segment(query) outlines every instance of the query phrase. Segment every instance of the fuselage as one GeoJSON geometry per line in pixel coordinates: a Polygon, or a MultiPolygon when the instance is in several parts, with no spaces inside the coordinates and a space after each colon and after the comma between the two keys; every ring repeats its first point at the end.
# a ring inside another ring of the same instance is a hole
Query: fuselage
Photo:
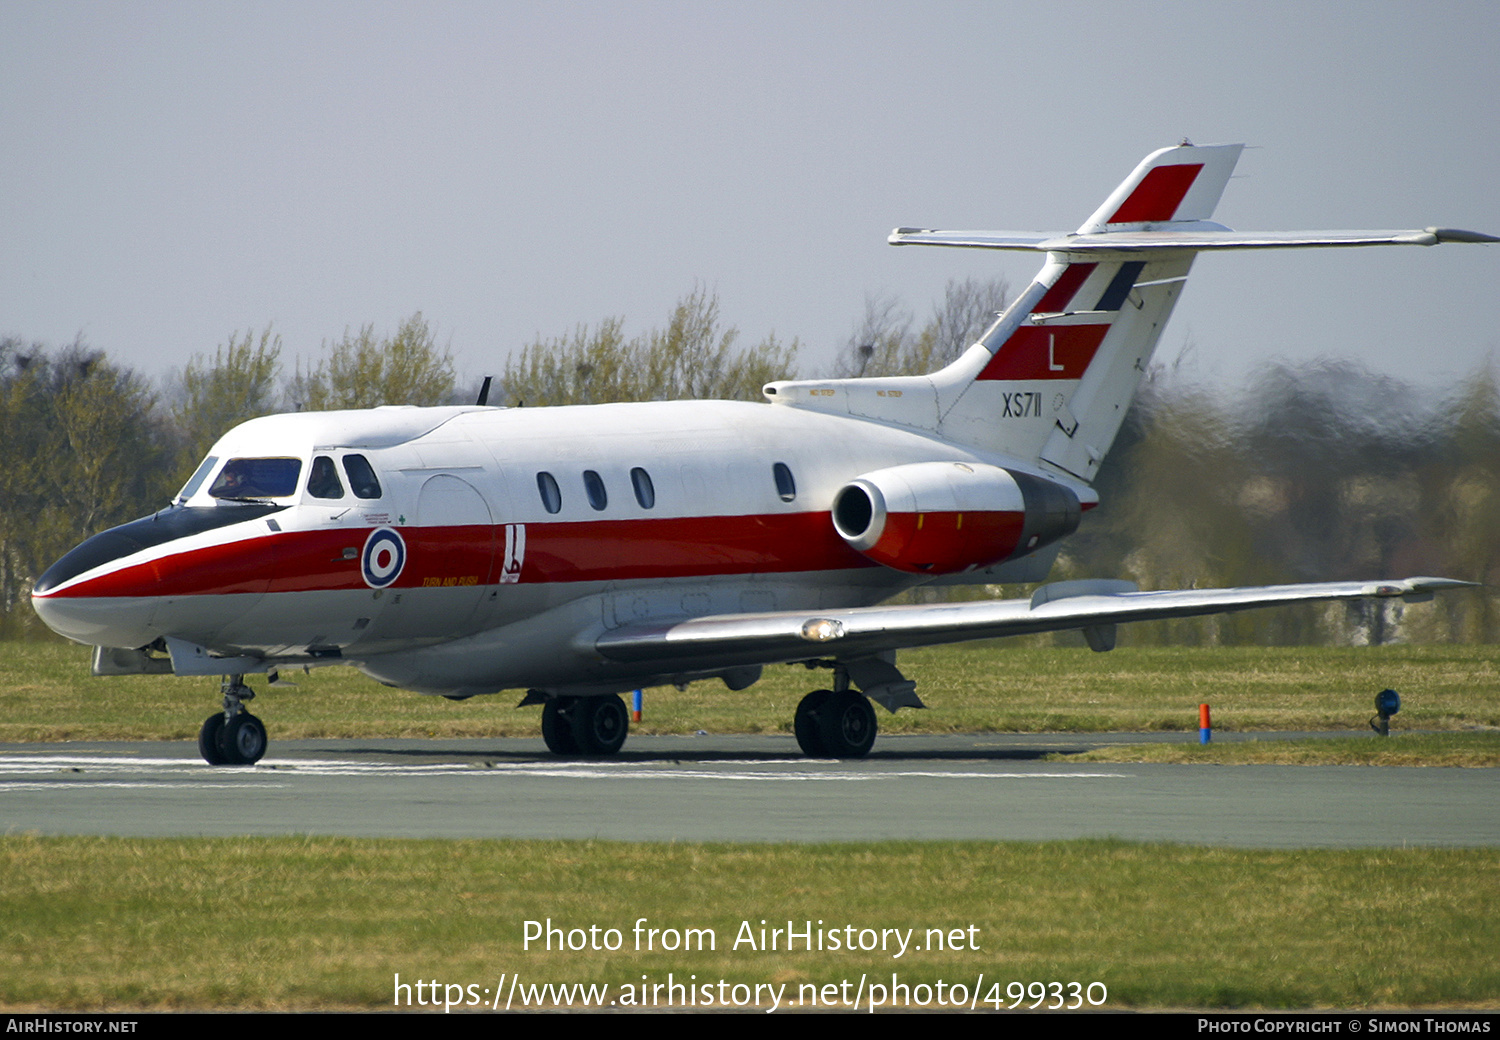
{"type": "MultiPolygon", "coordinates": [[[[591,645],[603,631],[662,619],[870,605],[932,577],[880,565],[840,535],[829,514],[836,495],[853,479],[884,468],[925,463],[1028,467],[890,424],[767,405],[725,402],[669,402],[529,409],[399,408],[273,416],[242,424],[221,439],[171,508],[87,541],[43,574],[32,595],[37,610],[52,628],[78,641],[105,647],[142,648],[174,639],[219,656],[267,662],[350,663],[395,686],[461,696],[510,688],[605,689],[689,678],[661,665],[646,675],[600,658],[591,645]]],[[[1051,559],[1047,552],[1007,545],[1005,555],[1015,580],[1041,580],[1051,559]]]]}

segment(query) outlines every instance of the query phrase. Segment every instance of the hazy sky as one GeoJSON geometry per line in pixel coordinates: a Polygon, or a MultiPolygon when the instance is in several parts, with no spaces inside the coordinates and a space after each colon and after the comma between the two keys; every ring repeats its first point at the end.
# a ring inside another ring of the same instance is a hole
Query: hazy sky
{"type": "MultiPolygon", "coordinates": [[[[369,322],[385,333],[420,309],[470,376],[496,370],[512,349],[607,316],[623,315],[632,331],[660,322],[697,281],[718,291],[724,315],[751,341],[770,331],[804,342],[804,375],[828,368],[872,292],[896,292],[922,317],[950,278],[1005,273],[1017,287],[1039,266],[1029,255],[887,247],[891,226],[1072,230],[1147,152],[1189,135],[1196,143],[1249,142],[1217,217],[1240,229],[1457,226],[1500,234],[1500,17],[1493,3],[714,3],[132,3],[0,1],[0,332],[62,345],[76,336],[155,376],[251,327],[275,326],[290,354],[315,355],[322,341],[369,322]]],[[[1215,255],[1201,259],[1159,350],[1169,360],[1191,340],[1196,374],[1230,386],[1272,357],[1359,356],[1375,369],[1429,384],[1470,371],[1500,345],[1485,308],[1500,284],[1500,246],[1215,255]]]]}

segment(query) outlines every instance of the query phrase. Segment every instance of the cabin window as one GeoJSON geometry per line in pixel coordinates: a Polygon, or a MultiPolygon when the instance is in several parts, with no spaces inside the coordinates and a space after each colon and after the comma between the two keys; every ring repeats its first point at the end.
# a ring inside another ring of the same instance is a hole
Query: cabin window
{"type": "Polygon", "coordinates": [[[588,501],[591,507],[597,511],[603,511],[607,505],[607,495],[604,483],[597,472],[589,470],[583,472],[583,480],[588,501]]]}
{"type": "Polygon", "coordinates": [[[792,502],[796,496],[796,487],[793,475],[789,467],[784,462],[776,462],[773,466],[773,475],[778,495],[784,502],[792,502]]]}
{"type": "Polygon", "coordinates": [[[375,473],[367,459],[363,455],[351,454],[343,457],[344,469],[354,494],[360,499],[379,499],[382,494],[381,486],[375,473]]]}
{"type": "Polygon", "coordinates": [[[648,472],[641,467],[632,468],[630,475],[636,499],[643,509],[650,509],[654,507],[655,495],[653,483],[648,472]]]}
{"type": "Polygon", "coordinates": [[[227,462],[210,488],[209,494],[216,498],[232,500],[260,499],[290,496],[296,492],[302,465],[300,459],[286,458],[235,458],[227,462]]]}
{"type": "Polygon", "coordinates": [[[537,477],[538,490],[544,507],[548,513],[555,514],[560,511],[562,504],[560,489],[556,479],[548,472],[538,472],[537,477]]]}
{"type": "Polygon", "coordinates": [[[176,501],[180,503],[187,501],[196,493],[218,461],[218,457],[210,456],[203,461],[178,494],[176,501]]]}
{"type": "Polygon", "coordinates": [[[344,497],[345,492],[332,458],[325,456],[316,456],[313,461],[307,489],[309,495],[315,498],[336,500],[344,497]]]}

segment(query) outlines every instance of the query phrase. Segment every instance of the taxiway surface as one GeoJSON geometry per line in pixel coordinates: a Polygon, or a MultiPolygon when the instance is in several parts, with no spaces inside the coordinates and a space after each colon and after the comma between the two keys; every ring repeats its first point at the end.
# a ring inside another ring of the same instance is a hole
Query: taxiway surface
{"type": "Polygon", "coordinates": [[[156,836],[304,834],[449,838],[582,838],[667,841],[854,841],[896,839],[1044,840],[1095,837],[1261,847],[1500,846],[1500,783],[1489,769],[1075,764],[1039,761],[1048,752],[1152,736],[999,735],[881,738],[873,755],[857,763],[802,759],[790,737],[633,737],[625,753],[611,760],[559,760],[547,754],[538,739],[276,741],[256,767],[207,767],[188,743],[76,743],[0,745],[0,826],[7,832],[156,836]]]}

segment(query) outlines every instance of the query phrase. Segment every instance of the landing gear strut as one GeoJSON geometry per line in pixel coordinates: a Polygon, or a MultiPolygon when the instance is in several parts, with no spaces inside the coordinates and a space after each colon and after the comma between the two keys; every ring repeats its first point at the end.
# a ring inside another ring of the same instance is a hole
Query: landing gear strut
{"type": "Polygon", "coordinates": [[[549,697],[543,709],[542,726],[543,738],[549,750],[560,755],[608,756],[619,752],[628,734],[629,714],[621,698],[613,695],[590,697],[549,697]]]}
{"type": "Polygon", "coordinates": [[[257,717],[245,710],[244,702],[254,698],[254,691],[243,683],[243,674],[226,676],[220,688],[223,694],[223,711],[207,717],[200,731],[198,742],[200,754],[209,765],[244,765],[256,763],[265,753],[267,746],[266,728],[257,717]]]}

